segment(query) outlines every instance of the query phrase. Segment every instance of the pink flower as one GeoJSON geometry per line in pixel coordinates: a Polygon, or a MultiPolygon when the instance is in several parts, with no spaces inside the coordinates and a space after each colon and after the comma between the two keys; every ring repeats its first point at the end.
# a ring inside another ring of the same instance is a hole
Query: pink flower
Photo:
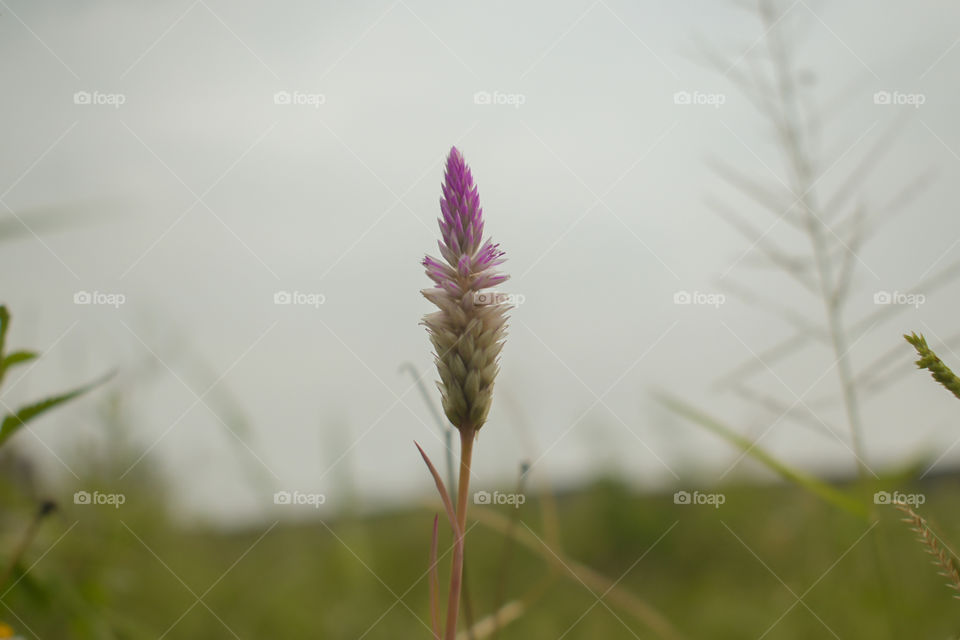
{"type": "Polygon", "coordinates": [[[440,202],[442,217],[438,220],[442,237],[438,243],[442,261],[427,255],[423,261],[426,272],[436,286],[421,293],[440,309],[422,319],[435,350],[435,360],[441,380],[438,384],[447,418],[459,429],[478,430],[485,421],[491,404],[494,381],[499,369],[498,358],[505,336],[508,304],[475,304],[475,294],[504,282],[510,277],[493,269],[505,261],[504,252],[490,240],[483,241],[484,222],[477,187],[461,153],[453,146],[448,157],[440,202]]]}

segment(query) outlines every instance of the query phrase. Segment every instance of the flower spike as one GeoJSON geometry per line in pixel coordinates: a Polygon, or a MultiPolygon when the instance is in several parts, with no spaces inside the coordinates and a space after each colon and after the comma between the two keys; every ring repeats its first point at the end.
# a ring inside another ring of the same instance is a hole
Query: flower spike
{"type": "Polygon", "coordinates": [[[440,377],[439,387],[446,416],[457,429],[476,431],[485,423],[491,405],[494,382],[499,369],[498,358],[505,336],[508,305],[503,303],[479,304],[477,292],[500,285],[510,277],[494,270],[506,260],[499,245],[483,239],[484,224],[478,191],[471,172],[459,150],[454,146],[448,155],[440,202],[441,216],[438,220],[442,238],[438,245],[442,259],[426,256],[422,263],[436,287],[421,291],[439,310],[425,316],[423,320],[435,350],[435,360],[440,377]]]}

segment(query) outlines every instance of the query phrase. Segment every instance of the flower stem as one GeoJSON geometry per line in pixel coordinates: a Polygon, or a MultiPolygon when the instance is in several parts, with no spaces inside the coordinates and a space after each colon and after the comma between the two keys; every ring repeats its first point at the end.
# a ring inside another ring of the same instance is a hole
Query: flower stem
{"type": "Polygon", "coordinates": [[[477,429],[469,426],[464,426],[459,429],[461,445],[460,468],[456,513],[457,519],[457,531],[453,532],[456,537],[449,593],[446,632],[445,636],[446,640],[455,640],[462,582],[466,524],[466,516],[473,446],[477,429]]]}

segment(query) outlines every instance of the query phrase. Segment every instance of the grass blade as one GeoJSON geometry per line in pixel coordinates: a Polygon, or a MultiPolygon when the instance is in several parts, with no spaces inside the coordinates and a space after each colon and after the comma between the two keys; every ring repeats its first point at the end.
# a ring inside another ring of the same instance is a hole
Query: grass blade
{"type": "Polygon", "coordinates": [[[6,415],[0,425],[0,447],[4,444],[11,436],[33,419],[62,404],[83,395],[102,384],[114,374],[111,374],[86,385],[65,393],[49,397],[21,408],[14,412],[6,415]]]}
{"type": "Polygon", "coordinates": [[[441,477],[425,452],[416,441],[415,444],[428,468],[434,480],[441,497],[447,516],[455,536],[459,538],[459,529],[457,522],[456,514],[448,492],[441,477]]]}
{"type": "Polygon", "coordinates": [[[707,414],[680,400],[668,395],[660,394],[657,398],[673,412],[694,422],[723,438],[782,477],[804,488],[831,504],[850,514],[868,520],[868,510],[866,506],[816,477],[790,467],[762,449],[749,439],[737,433],[732,429],[707,414]]]}
{"type": "Polygon", "coordinates": [[[4,379],[6,372],[10,369],[18,365],[34,360],[39,356],[36,352],[21,350],[5,355],[0,354],[0,383],[4,379]]]}
{"type": "Polygon", "coordinates": [[[596,594],[603,594],[603,600],[622,609],[649,628],[656,637],[672,640],[678,640],[683,637],[680,633],[664,615],[646,600],[626,589],[622,585],[587,566],[574,561],[558,550],[550,548],[529,529],[513,529],[509,519],[488,508],[477,508],[473,511],[476,521],[504,535],[512,535],[516,541],[540,556],[558,569],[557,575],[567,577],[579,586],[585,586],[596,594]]]}
{"type": "Polygon", "coordinates": [[[3,357],[5,353],[6,342],[6,338],[10,322],[10,316],[9,311],[5,305],[0,305],[0,357],[3,357]]]}

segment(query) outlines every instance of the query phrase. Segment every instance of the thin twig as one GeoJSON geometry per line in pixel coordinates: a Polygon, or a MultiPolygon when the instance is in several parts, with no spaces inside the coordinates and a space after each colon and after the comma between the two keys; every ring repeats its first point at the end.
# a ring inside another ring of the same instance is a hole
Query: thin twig
{"type": "MultiPolygon", "coordinates": [[[[548,547],[529,530],[515,529],[512,534],[518,542],[538,554],[548,562],[556,566],[559,575],[565,576],[595,593],[602,594],[604,600],[623,609],[649,628],[657,637],[676,640],[683,637],[667,618],[645,600],[629,591],[618,582],[610,579],[591,568],[571,559],[558,550],[548,547]]],[[[481,524],[505,534],[510,530],[509,520],[489,508],[475,509],[475,518],[481,524]]]]}
{"type": "Polygon", "coordinates": [[[46,499],[39,506],[35,514],[14,551],[2,575],[0,575],[0,589],[6,586],[12,578],[16,567],[20,562],[38,533],[40,525],[45,518],[55,511],[56,507],[55,503],[46,499]]]}

